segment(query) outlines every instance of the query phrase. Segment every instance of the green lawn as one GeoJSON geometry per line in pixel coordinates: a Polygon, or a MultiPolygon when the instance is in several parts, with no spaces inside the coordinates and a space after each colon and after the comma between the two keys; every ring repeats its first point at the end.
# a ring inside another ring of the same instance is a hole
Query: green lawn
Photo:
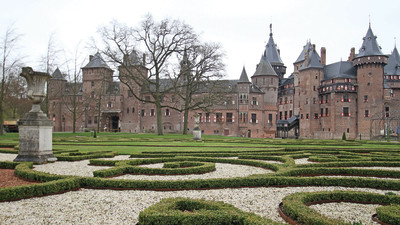
{"type": "MultiPolygon", "coordinates": [[[[84,152],[89,151],[94,151],[111,150],[116,151],[120,154],[129,154],[144,151],[178,151],[182,150],[187,151],[220,151],[239,150],[277,148],[283,147],[288,148],[318,148],[355,149],[381,149],[394,150],[399,149],[400,145],[397,141],[387,142],[365,141],[352,140],[354,141],[330,140],[313,140],[301,139],[297,140],[291,139],[261,139],[217,136],[203,135],[203,141],[193,141],[191,135],[172,134],[168,134],[161,136],[154,134],[109,133],[99,133],[96,138],[91,137],[91,133],[87,132],[83,133],[53,133],[53,149],[77,149],[84,152]]],[[[0,137],[0,144],[5,143],[18,144],[18,133],[8,133],[0,137]]]]}

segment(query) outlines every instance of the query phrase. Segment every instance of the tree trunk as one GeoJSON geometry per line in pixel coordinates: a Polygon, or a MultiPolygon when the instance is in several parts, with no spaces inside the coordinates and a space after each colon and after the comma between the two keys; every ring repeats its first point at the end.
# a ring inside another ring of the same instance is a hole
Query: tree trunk
{"type": "Polygon", "coordinates": [[[183,135],[187,135],[188,131],[188,121],[189,109],[185,109],[184,112],[184,120],[183,131],[183,135]]]}
{"type": "Polygon", "coordinates": [[[156,102],[155,105],[156,105],[157,117],[157,134],[159,135],[163,135],[162,118],[162,111],[161,104],[158,102],[156,102]]]}
{"type": "Polygon", "coordinates": [[[72,129],[72,133],[76,133],[76,112],[75,108],[73,114],[72,129]]]}
{"type": "Polygon", "coordinates": [[[3,135],[4,134],[3,130],[4,132],[4,124],[3,109],[3,93],[1,94],[0,105],[0,135],[3,135]]]}

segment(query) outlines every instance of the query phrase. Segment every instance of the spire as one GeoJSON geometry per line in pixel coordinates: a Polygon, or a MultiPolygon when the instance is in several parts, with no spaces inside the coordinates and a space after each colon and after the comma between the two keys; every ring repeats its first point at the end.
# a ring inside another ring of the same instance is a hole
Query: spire
{"type": "Polygon", "coordinates": [[[248,78],[248,76],[246,72],[244,65],[242,71],[239,81],[237,82],[240,83],[251,83],[248,78]]]}
{"type": "Polygon", "coordinates": [[[396,46],[395,46],[391,54],[388,59],[388,63],[384,68],[384,74],[387,75],[400,75],[400,56],[396,46]]]}
{"type": "Polygon", "coordinates": [[[363,37],[363,42],[361,47],[359,51],[359,54],[355,57],[357,58],[361,57],[368,56],[385,55],[381,52],[381,48],[378,44],[376,38],[377,40],[377,36],[375,36],[371,28],[371,24],[369,22],[369,27],[367,32],[364,38],[363,37]]]}
{"type": "Polygon", "coordinates": [[[301,62],[305,60],[305,56],[307,51],[312,48],[311,41],[309,40],[307,40],[307,42],[305,46],[303,46],[303,49],[296,61],[293,63],[296,63],[301,62]]]}
{"type": "Polygon", "coordinates": [[[64,77],[58,67],[57,67],[55,71],[53,72],[52,77],[54,79],[63,79],[64,81],[64,77]]]}
{"type": "Polygon", "coordinates": [[[273,38],[272,28],[272,24],[270,24],[270,30],[269,39],[267,44],[263,55],[261,59],[268,60],[269,62],[270,63],[274,65],[282,65],[284,64],[281,59],[279,50],[276,45],[273,38]]]}

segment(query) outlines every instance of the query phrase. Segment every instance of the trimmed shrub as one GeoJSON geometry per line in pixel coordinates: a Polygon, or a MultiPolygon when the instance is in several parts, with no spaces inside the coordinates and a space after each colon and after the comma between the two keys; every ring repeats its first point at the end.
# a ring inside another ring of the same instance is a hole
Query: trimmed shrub
{"type": "Polygon", "coordinates": [[[350,224],[343,221],[338,220],[329,218],[315,211],[308,207],[308,206],[322,201],[327,202],[341,201],[346,202],[358,202],[370,204],[370,203],[377,204],[389,204],[393,203],[400,204],[400,196],[394,196],[382,195],[371,193],[362,192],[346,191],[326,191],[324,192],[297,193],[284,197],[283,201],[282,201],[285,212],[293,219],[302,224],[350,224]]]}
{"type": "Polygon", "coordinates": [[[28,185],[14,187],[0,188],[0,201],[6,201],[17,200],[26,198],[42,196],[51,194],[55,194],[72,190],[80,187],[79,180],[78,178],[70,178],[66,179],[62,179],[49,182],[36,184],[28,185]]]}
{"type": "Polygon", "coordinates": [[[169,199],[164,199],[160,202],[146,209],[139,214],[139,224],[143,225],[156,224],[164,224],[162,225],[172,224],[193,225],[191,224],[202,225],[214,224],[217,225],[222,224],[226,225],[233,224],[231,225],[240,224],[252,224],[256,225],[267,224],[282,224],[268,219],[265,219],[255,214],[241,211],[233,206],[222,202],[211,201],[183,198],[167,198],[169,199]]]}
{"type": "Polygon", "coordinates": [[[395,205],[383,206],[376,209],[379,220],[385,223],[395,225],[400,225],[400,205],[396,204],[398,205],[395,205]]]}

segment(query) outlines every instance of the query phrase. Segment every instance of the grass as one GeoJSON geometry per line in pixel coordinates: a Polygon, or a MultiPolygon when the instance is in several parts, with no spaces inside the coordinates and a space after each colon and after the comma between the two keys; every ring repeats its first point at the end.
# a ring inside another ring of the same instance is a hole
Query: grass
{"type": "MultiPolygon", "coordinates": [[[[314,148],[323,146],[327,147],[347,149],[398,149],[399,144],[395,142],[360,141],[356,140],[349,141],[335,140],[315,140],[301,139],[297,140],[287,139],[259,139],[219,136],[203,135],[203,141],[193,141],[192,135],[168,134],[161,136],[154,134],[111,133],[99,133],[97,138],[93,138],[88,131],[83,133],[53,133],[53,148],[58,149],[78,149],[83,152],[90,151],[100,151],[107,150],[118,151],[119,154],[129,154],[144,151],[176,151],[183,150],[188,151],[192,150],[213,151],[242,150],[254,148],[254,149],[286,147],[293,148],[314,148]]],[[[18,133],[8,133],[0,137],[0,144],[9,143],[17,145],[19,141],[18,137],[18,133]]]]}

